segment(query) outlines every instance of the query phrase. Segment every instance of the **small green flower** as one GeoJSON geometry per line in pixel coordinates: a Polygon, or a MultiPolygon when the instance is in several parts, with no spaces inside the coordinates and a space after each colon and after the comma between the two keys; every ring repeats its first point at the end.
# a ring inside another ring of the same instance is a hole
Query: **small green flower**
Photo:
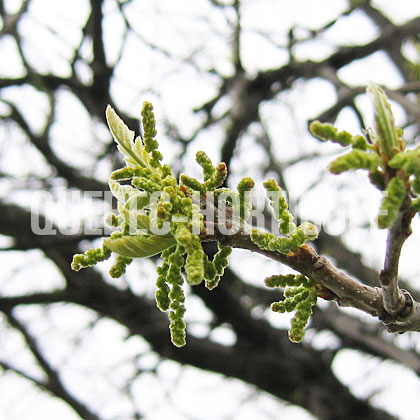
{"type": "Polygon", "coordinates": [[[413,175],[415,177],[412,186],[413,186],[413,190],[416,194],[420,194],[420,149],[419,147],[413,150],[406,150],[403,152],[396,154],[389,162],[389,166],[396,169],[402,169],[407,176],[413,175]]]}
{"type": "Polygon", "coordinates": [[[331,141],[335,143],[339,144],[344,147],[349,146],[352,142],[352,135],[345,131],[340,132],[332,125],[328,123],[322,123],[319,121],[312,121],[309,127],[310,131],[313,135],[321,140],[326,141],[331,141]]]}
{"type": "Polygon", "coordinates": [[[213,191],[223,185],[224,182],[227,176],[227,167],[225,163],[221,161],[215,169],[214,173],[205,181],[204,186],[205,191],[213,191]]]}
{"type": "Polygon", "coordinates": [[[205,192],[205,188],[202,183],[201,183],[197,180],[196,179],[184,174],[181,174],[180,179],[182,184],[183,184],[189,188],[194,191],[199,191],[197,192],[203,193],[205,192]]]}
{"type": "Polygon", "coordinates": [[[205,152],[201,151],[198,151],[196,155],[196,160],[198,164],[202,167],[204,176],[204,181],[206,181],[210,179],[214,174],[216,170],[212,163],[210,159],[205,152]]]}
{"type": "Polygon", "coordinates": [[[110,175],[110,180],[121,181],[132,179],[132,178],[138,176],[136,177],[142,176],[143,173],[141,169],[144,169],[142,168],[125,167],[125,168],[118,169],[112,172],[111,177],[110,175]]]}
{"type": "Polygon", "coordinates": [[[156,302],[158,307],[161,311],[165,311],[169,309],[170,303],[169,293],[170,291],[169,287],[167,283],[167,277],[169,266],[168,262],[164,261],[161,266],[157,267],[158,277],[156,283],[157,288],[155,296],[156,302]]]}
{"type": "Polygon", "coordinates": [[[170,326],[171,340],[174,345],[178,347],[183,347],[186,343],[186,325],[183,319],[184,314],[185,310],[180,308],[175,311],[171,311],[169,317],[170,321],[170,326]]]}
{"type": "Polygon", "coordinates": [[[91,267],[97,264],[98,262],[107,260],[111,254],[111,250],[104,245],[100,248],[90,249],[83,254],[77,254],[73,256],[73,260],[71,266],[74,271],[78,271],[83,268],[91,267]]]}
{"type": "Polygon", "coordinates": [[[128,257],[120,256],[118,256],[115,263],[111,268],[109,272],[111,277],[114,278],[118,278],[122,276],[126,271],[126,266],[130,264],[131,263],[133,259],[128,257]]]}
{"type": "Polygon", "coordinates": [[[366,169],[371,172],[375,172],[382,163],[381,159],[379,157],[376,153],[369,152],[357,149],[353,149],[353,150],[346,154],[338,157],[329,165],[330,172],[334,174],[338,174],[342,173],[346,171],[357,169],[366,169]]]}
{"type": "Polygon", "coordinates": [[[328,123],[322,123],[318,121],[313,121],[310,125],[309,129],[313,135],[321,140],[326,141],[331,141],[335,143],[339,144],[344,147],[352,145],[353,149],[367,150],[369,146],[365,137],[361,135],[352,135],[346,131],[339,131],[332,125],[328,123]]]}

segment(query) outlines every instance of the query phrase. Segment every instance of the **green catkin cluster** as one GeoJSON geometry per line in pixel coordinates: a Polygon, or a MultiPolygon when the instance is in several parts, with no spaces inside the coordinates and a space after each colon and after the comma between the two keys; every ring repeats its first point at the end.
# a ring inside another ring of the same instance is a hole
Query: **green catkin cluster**
{"type": "Polygon", "coordinates": [[[167,282],[167,279],[169,267],[169,257],[175,249],[174,247],[167,249],[160,254],[163,260],[161,265],[156,268],[158,276],[156,283],[157,288],[155,296],[156,302],[159,309],[164,312],[164,311],[168,310],[171,302],[169,297],[170,289],[167,282]]]}
{"type": "Polygon", "coordinates": [[[219,245],[219,251],[211,262],[202,251],[201,244],[199,249],[196,243],[193,247],[189,242],[194,241],[193,237],[185,225],[179,224],[175,234],[178,241],[178,245],[162,252],[163,261],[161,266],[157,268],[158,277],[157,282],[156,300],[158,308],[163,311],[171,310],[169,316],[170,322],[171,340],[178,347],[185,345],[186,339],[186,325],[183,319],[185,312],[184,302],[185,298],[182,288],[183,280],[181,272],[184,262],[189,285],[195,285],[201,282],[204,277],[206,280],[206,287],[211,289],[216,287],[228,263],[227,258],[231,251],[231,247],[226,247],[219,245]],[[187,255],[185,262],[183,257],[186,252],[187,255]],[[180,241],[185,247],[180,245],[180,241]],[[189,251],[185,248],[190,247],[189,251]]]}
{"type": "Polygon", "coordinates": [[[174,343],[179,346],[185,344],[184,301],[181,270],[184,266],[188,283],[194,285],[201,283],[210,264],[215,274],[208,277],[213,281],[223,273],[222,266],[226,258],[217,257],[215,261],[206,263],[199,235],[204,226],[198,200],[193,202],[194,196],[191,190],[196,190],[202,193],[216,189],[224,182],[227,172],[224,162],[215,167],[204,152],[197,153],[197,161],[203,169],[204,183],[183,175],[180,182],[174,177],[169,166],[161,164],[162,157],[158,149],[158,143],[156,139],[156,124],[152,105],[145,101],[142,112],[143,140],[139,137],[134,138],[134,132],[130,131],[112,108],[108,107],[106,113],[108,124],[119,150],[123,154],[127,167],[112,172],[109,183],[110,190],[118,200],[118,215],[110,215],[107,220],[109,224],[119,229],[103,240],[103,246],[74,256],[72,267],[75,271],[93,265],[108,258],[112,252],[117,253],[117,259],[110,271],[112,277],[120,277],[134,258],[142,258],[162,253],[163,263],[158,269],[156,300],[158,307],[163,311],[169,310],[171,336],[174,343]],[[163,229],[168,221],[169,229],[163,233],[153,229],[163,229]]]}
{"type": "Polygon", "coordinates": [[[224,182],[227,176],[227,168],[226,163],[223,162],[219,163],[217,167],[215,167],[214,173],[205,181],[204,186],[205,191],[213,191],[223,185],[224,182]]]}
{"type": "Polygon", "coordinates": [[[275,275],[265,279],[265,283],[267,287],[279,287],[286,288],[284,292],[285,299],[283,301],[275,302],[271,305],[272,311],[282,313],[296,311],[295,315],[291,322],[291,327],[289,330],[289,339],[293,342],[297,343],[302,341],[304,336],[304,330],[312,313],[312,307],[316,304],[317,298],[317,294],[312,280],[303,275],[291,275],[275,275]]]}
{"type": "Polygon", "coordinates": [[[205,282],[205,287],[210,290],[214,289],[218,284],[220,280],[224,273],[225,268],[228,266],[228,258],[232,251],[231,247],[218,244],[219,251],[214,255],[213,261],[208,260],[207,256],[205,256],[205,264],[204,266],[205,270],[204,274],[205,282]]]}
{"type": "Polygon", "coordinates": [[[263,184],[267,192],[268,197],[272,208],[274,217],[279,223],[279,229],[282,234],[287,235],[294,232],[296,228],[295,224],[293,222],[293,217],[288,209],[288,205],[280,187],[274,179],[267,179],[263,184]]]}
{"type": "Polygon", "coordinates": [[[389,166],[395,169],[400,169],[404,171],[405,175],[415,177],[412,184],[413,192],[416,194],[420,194],[420,148],[417,148],[413,150],[405,150],[404,152],[396,154],[389,162],[389,166]]]}
{"type": "Polygon", "coordinates": [[[309,240],[315,239],[318,235],[318,229],[311,223],[305,222],[299,226],[291,236],[287,237],[282,237],[276,236],[270,233],[264,232],[254,228],[251,234],[251,239],[260,249],[278,252],[285,255],[296,250],[303,245],[309,240]]]}
{"type": "Polygon", "coordinates": [[[171,340],[178,347],[185,345],[186,333],[186,325],[183,319],[185,312],[185,305],[184,307],[185,297],[182,289],[183,279],[181,272],[184,262],[183,255],[184,251],[182,247],[178,245],[173,253],[168,257],[169,265],[167,277],[167,281],[171,286],[171,290],[169,294],[171,311],[169,315],[170,323],[171,340]]]}
{"type": "Polygon", "coordinates": [[[91,267],[95,265],[99,262],[107,260],[111,254],[111,250],[107,248],[104,244],[101,248],[90,249],[83,254],[77,254],[73,256],[73,260],[71,266],[74,271],[78,271],[83,268],[91,267]]]}
{"type": "Polygon", "coordinates": [[[400,207],[406,195],[406,191],[404,185],[404,183],[399,177],[395,177],[390,180],[386,189],[386,193],[383,198],[378,219],[378,224],[379,228],[384,229],[390,227],[397,216],[400,207]]]}
{"type": "MultiPolygon", "coordinates": [[[[157,268],[156,303],[160,310],[169,312],[171,339],[176,346],[184,346],[186,336],[186,327],[183,317],[185,313],[182,270],[184,266],[187,282],[191,285],[198,285],[204,280],[208,290],[216,287],[227,266],[231,247],[219,245],[219,250],[211,262],[202,249],[200,234],[204,231],[204,219],[199,206],[205,203],[208,192],[217,198],[226,193],[226,202],[235,210],[239,209],[240,218],[244,221],[249,218],[252,203],[250,194],[255,182],[250,178],[244,178],[237,186],[238,193],[222,187],[227,175],[227,168],[223,162],[215,166],[204,152],[197,152],[196,159],[203,172],[203,182],[183,174],[178,181],[173,175],[170,166],[161,163],[162,158],[156,138],[156,124],[152,105],[145,101],[142,111],[143,138],[136,138],[111,107],[107,107],[106,114],[109,127],[127,166],[111,173],[109,185],[111,191],[118,201],[118,215],[109,215],[108,224],[119,229],[103,240],[103,246],[73,257],[72,268],[77,271],[108,259],[113,251],[118,256],[110,271],[112,277],[122,276],[133,258],[145,258],[161,253],[162,265],[157,268]],[[167,231],[161,232],[168,225],[167,231]]],[[[317,121],[310,124],[311,133],[322,140],[328,140],[350,149],[348,153],[335,159],[330,165],[330,171],[336,174],[355,169],[364,169],[368,171],[371,182],[384,193],[378,224],[383,228],[388,228],[392,225],[405,198],[412,197],[411,210],[420,212],[420,149],[404,150],[401,130],[396,127],[390,105],[383,91],[376,85],[370,83],[368,90],[373,102],[375,113],[375,128],[370,134],[373,145],[362,135],[354,136],[344,131],[340,132],[330,124],[324,124],[317,121]]],[[[296,227],[280,187],[272,178],[264,183],[274,216],[279,225],[281,237],[255,229],[251,230],[251,240],[261,249],[287,254],[296,250],[308,241],[317,238],[318,232],[313,223],[305,222],[296,227]]],[[[289,333],[290,339],[295,342],[302,341],[305,328],[317,298],[313,281],[302,275],[271,276],[265,280],[267,287],[285,287],[285,301],[272,303],[272,309],[277,312],[296,311],[289,333]]]]}
{"type": "Polygon", "coordinates": [[[318,121],[314,121],[309,125],[310,130],[313,135],[321,140],[326,141],[330,141],[339,144],[344,147],[352,145],[356,148],[363,150],[367,150],[367,142],[365,138],[360,135],[354,136],[346,131],[339,131],[332,125],[328,123],[322,123],[318,121]]]}
{"type": "Polygon", "coordinates": [[[185,249],[187,255],[186,260],[185,269],[187,276],[187,280],[190,285],[196,285],[200,284],[204,277],[204,252],[202,248],[199,236],[193,234],[185,222],[180,222],[178,223],[173,223],[173,234],[177,244],[185,249]]]}
{"type": "Polygon", "coordinates": [[[330,124],[326,123],[322,123],[318,121],[315,121],[310,124],[310,130],[313,135],[322,140],[325,141],[329,140],[344,147],[351,146],[352,150],[348,153],[337,158],[329,165],[330,172],[334,174],[339,174],[349,170],[360,169],[366,169],[370,172],[375,172],[381,164],[382,162],[379,156],[367,142],[364,136],[358,135],[354,136],[347,132],[346,131],[340,132],[330,124]]]}
{"type": "Polygon", "coordinates": [[[252,208],[252,199],[251,192],[255,185],[253,179],[246,177],[240,181],[237,187],[239,197],[239,201],[240,209],[239,216],[242,220],[246,221],[250,216],[250,212],[252,208]]]}
{"type": "Polygon", "coordinates": [[[122,276],[126,271],[126,266],[130,264],[131,263],[133,259],[129,257],[119,256],[117,258],[115,263],[111,268],[109,272],[111,277],[114,278],[118,278],[122,276]]]}
{"type": "Polygon", "coordinates": [[[194,178],[187,176],[189,175],[181,174],[180,179],[181,183],[187,187],[194,191],[197,191],[204,194],[205,190],[203,184],[194,178]]]}
{"type": "Polygon", "coordinates": [[[417,212],[420,208],[420,198],[415,198],[420,192],[420,149],[410,150],[405,150],[405,145],[402,137],[402,130],[396,127],[395,121],[390,104],[386,95],[382,89],[373,83],[369,83],[367,90],[373,103],[375,122],[375,128],[369,132],[374,145],[369,145],[363,136],[353,136],[346,132],[339,132],[331,124],[323,124],[317,121],[312,123],[310,127],[312,134],[323,140],[330,140],[343,146],[351,146],[352,150],[346,154],[337,158],[330,164],[329,168],[332,173],[336,174],[355,169],[364,169],[369,171],[369,178],[372,184],[384,193],[378,219],[378,228],[390,228],[397,216],[405,197],[412,195],[415,199],[412,203],[411,209],[417,212]]]}
{"type": "Polygon", "coordinates": [[[212,162],[205,152],[201,151],[198,151],[196,155],[196,160],[198,164],[202,167],[204,177],[204,181],[208,181],[214,174],[216,170],[212,163],[212,162]]]}
{"type": "Polygon", "coordinates": [[[212,163],[210,159],[203,151],[199,151],[196,155],[196,160],[198,164],[202,167],[204,176],[204,184],[195,179],[184,174],[180,176],[181,183],[192,190],[200,192],[202,194],[208,191],[213,191],[220,187],[224,182],[227,176],[227,168],[225,163],[221,162],[215,167],[212,163]]]}
{"type": "Polygon", "coordinates": [[[160,162],[162,159],[161,153],[157,150],[158,146],[158,143],[156,139],[154,139],[157,133],[155,128],[156,124],[154,115],[153,111],[153,107],[151,103],[146,101],[143,105],[143,108],[141,113],[142,117],[142,122],[144,134],[144,144],[146,152],[150,153],[152,157],[151,162],[151,166],[156,167],[160,166],[160,162]]]}
{"type": "Polygon", "coordinates": [[[170,327],[171,339],[174,344],[179,347],[185,345],[186,333],[186,325],[183,319],[185,312],[185,308],[184,304],[185,298],[182,288],[183,282],[183,278],[181,272],[184,262],[183,255],[185,251],[182,247],[178,245],[162,252],[163,261],[161,266],[157,268],[158,277],[156,283],[157,287],[156,296],[156,300],[158,308],[163,311],[170,309],[169,317],[170,321],[170,327]]]}
{"type": "Polygon", "coordinates": [[[261,249],[275,251],[284,254],[295,251],[309,240],[315,239],[318,235],[318,230],[311,222],[304,222],[298,227],[292,222],[293,217],[289,211],[287,203],[277,182],[273,179],[268,179],[264,184],[273,212],[275,218],[278,222],[280,231],[284,236],[278,236],[253,228],[251,234],[251,240],[261,249]]]}
{"type": "MultiPolygon", "coordinates": [[[[230,206],[238,206],[242,220],[248,219],[252,207],[251,192],[255,182],[250,178],[244,178],[237,186],[238,193],[222,187],[227,175],[227,167],[223,162],[215,166],[204,152],[197,152],[196,159],[203,171],[204,182],[200,181],[182,174],[179,181],[174,177],[169,166],[161,164],[162,157],[159,151],[156,137],[156,124],[151,103],[145,102],[142,111],[143,139],[135,136],[109,106],[106,112],[108,124],[119,150],[124,156],[126,167],[112,172],[109,182],[110,190],[118,201],[118,215],[108,215],[108,223],[119,229],[103,240],[103,246],[74,256],[72,266],[74,270],[92,266],[108,258],[113,251],[117,256],[115,264],[111,268],[110,273],[113,278],[121,277],[134,258],[145,258],[161,253],[162,263],[157,269],[156,292],[156,304],[160,310],[169,312],[171,340],[177,346],[184,346],[186,338],[186,325],[183,319],[185,313],[182,269],[184,268],[188,284],[192,286],[200,284],[204,279],[207,289],[216,288],[227,266],[231,248],[218,243],[218,251],[211,262],[203,251],[200,235],[205,227],[200,205],[208,192],[217,197],[222,193],[230,195],[226,199],[230,206]],[[167,221],[170,227],[164,234],[153,229],[163,229],[167,221]]],[[[267,191],[280,192],[280,196],[271,202],[277,218],[287,236],[279,237],[254,231],[252,237],[259,246],[285,253],[290,252],[316,236],[317,230],[311,223],[304,223],[289,234],[289,225],[292,219],[280,190],[273,180],[268,180],[265,184],[267,191]]],[[[303,319],[305,301],[298,292],[291,301],[300,300],[296,320],[303,319]]],[[[299,323],[295,322],[293,331],[299,331],[299,323]]],[[[298,332],[293,332],[292,337],[297,337],[298,332]]]]}
{"type": "Polygon", "coordinates": [[[372,172],[376,172],[378,168],[381,164],[381,160],[377,154],[371,153],[362,150],[354,149],[348,153],[337,158],[329,165],[329,169],[331,173],[335,174],[339,174],[350,170],[359,169],[365,169],[372,173],[372,172]]]}

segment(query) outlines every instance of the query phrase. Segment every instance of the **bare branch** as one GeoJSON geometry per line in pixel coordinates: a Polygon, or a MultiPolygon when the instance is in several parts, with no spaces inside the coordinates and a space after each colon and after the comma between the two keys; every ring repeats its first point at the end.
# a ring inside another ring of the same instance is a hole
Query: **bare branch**
{"type": "Polygon", "coordinates": [[[251,239],[251,228],[238,220],[232,220],[236,225],[237,234],[225,236],[219,233],[203,239],[216,240],[233,247],[246,249],[266,256],[273,260],[278,261],[311,278],[317,283],[329,291],[328,300],[334,300],[341,306],[350,306],[363,311],[383,321],[389,331],[395,332],[414,331],[420,331],[420,306],[405,290],[401,308],[393,316],[385,310],[383,297],[380,289],[371,287],[359,282],[337,268],[323,256],[319,256],[313,248],[306,244],[295,251],[286,255],[273,251],[261,250],[251,239]]]}
{"type": "Polygon", "coordinates": [[[377,325],[371,323],[363,322],[361,320],[348,315],[344,311],[340,311],[335,305],[330,304],[327,309],[318,309],[314,315],[313,323],[317,328],[324,329],[331,329],[338,337],[343,345],[349,348],[362,349],[368,353],[384,359],[392,359],[410,368],[420,376],[420,359],[418,354],[412,349],[404,349],[398,346],[392,341],[381,335],[377,325]]]}
{"type": "Polygon", "coordinates": [[[31,129],[27,122],[17,107],[11,102],[3,100],[10,107],[11,111],[7,118],[16,123],[18,127],[20,127],[27,137],[29,141],[33,144],[46,159],[48,163],[57,169],[58,174],[68,181],[70,185],[85,191],[103,191],[106,189],[106,185],[91,178],[86,177],[80,174],[76,169],[69,166],[59,158],[56,155],[50,146],[49,139],[49,131],[51,126],[54,121],[54,100],[50,94],[50,103],[51,107],[47,125],[44,130],[40,135],[36,135],[31,129]]]}
{"type": "MultiPolygon", "coordinates": [[[[80,415],[83,419],[90,420],[100,420],[100,417],[93,412],[84,404],[74,397],[63,384],[57,371],[52,366],[43,354],[36,340],[29,332],[25,325],[16,318],[11,311],[3,311],[7,317],[10,325],[17,329],[23,336],[28,347],[47,376],[47,380],[44,382],[39,381],[22,373],[22,375],[38,386],[47,390],[64,401],[80,415]]],[[[16,369],[12,369],[17,373],[16,369]]]]}
{"type": "Polygon", "coordinates": [[[402,247],[407,238],[411,235],[411,220],[416,213],[406,211],[410,204],[410,200],[407,196],[401,208],[397,218],[388,233],[386,255],[383,269],[380,274],[379,279],[381,284],[384,302],[384,308],[387,313],[394,316],[400,312],[405,305],[405,301],[403,292],[399,290],[398,283],[398,268],[400,255],[402,247]]]}

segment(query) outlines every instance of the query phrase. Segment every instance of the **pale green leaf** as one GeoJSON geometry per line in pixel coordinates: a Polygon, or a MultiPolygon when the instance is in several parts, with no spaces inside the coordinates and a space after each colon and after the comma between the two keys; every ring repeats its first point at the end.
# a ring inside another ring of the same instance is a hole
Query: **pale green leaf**
{"type": "Polygon", "coordinates": [[[150,225],[150,221],[149,216],[144,212],[133,209],[130,209],[122,205],[119,201],[118,206],[118,210],[124,221],[134,230],[141,229],[149,231],[150,225]]]}
{"type": "Polygon", "coordinates": [[[106,117],[108,125],[113,136],[118,146],[119,151],[125,156],[126,163],[130,166],[140,166],[144,167],[146,163],[144,163],[134,147],[134,132],[129,129],[116,113],[112,107],[108,104],[106,111],[106,117]]]}
{"type": "Polygon", "coordinates": [[[381,151],[386,154],[390,159],[395,155],[395,149],[399,149],[399,138],[397,129],[395,124],[395,120],[392,111],[391,106],[385,93],[381,88],[372,82],[370,82],[367,89],[368,94],[370,95],[374,106],[375,122],[375,135],[376,139],[379,143],[381,151]]]}
{"type": "Polygon", "coordinates": [[[138,136],[135,140],[134,144],[132,147],[132,149],[137,156],[139,156],[142,161],[145,165],[146,166],[150,167],[150,156],[144,147],[142,139],[138,136]]]}
{"type": "Polygon", "coordinates": [[[124,206],[126,208],[130,210],[140,210],[142,209],[149,204],[150,200],[150,195],[146,191],[142,191],[136,190],[137,194],[130,197],[126,202],[124,206]]]}
{"type": "Polygon", "coordinates": [[[111,237],[103,240],[103,244],[112,251],[122,256],[134,258],[144,258],[153,256],[160,253],[166,249],[175,245],[176,243],[175,239],[171,236],[162,236],[154,235],[149,237],[142,235],[138,235],[134,236],[126,236],[118,238],[113,238],[111,237]]]}
{"type": "Polygon", "coordinates": [[[109,182],[109,188],[112,193],[120,202],[129,204],[129,206],[136,206],[136,208],[140,209],[147,205],[149,201],[148,193],[139,190],[135,188],[130,185],[122,185],[118,182],[114,180],[110,179],[109,182]]]}

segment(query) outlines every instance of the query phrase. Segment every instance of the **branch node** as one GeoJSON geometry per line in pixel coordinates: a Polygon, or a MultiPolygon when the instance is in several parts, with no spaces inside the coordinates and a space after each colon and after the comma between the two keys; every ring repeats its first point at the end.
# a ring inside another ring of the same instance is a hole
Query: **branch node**
{"type": "Polygon", "coordinates": [[[313,267],[314,271],[322,269],[327,263],[327,259],[325,257],[321,256],[314,262],[313,267]]]}
{"type": "Polygon", "coordinates": [[[383,286],[389,286],[392,282],[392,278],[387,271],[381,269],[379,277],[380,283],[383,286]]]}
{"type": "Polygon", "coordinates": [[[398,315],[398,320],[403,320],[409,316],[412,313],[414,305],[413,303],[413,299],[411,295],[407,290],[403,289],[400,290],[400,291],[404,300],[403,306],[398,315]]]}

